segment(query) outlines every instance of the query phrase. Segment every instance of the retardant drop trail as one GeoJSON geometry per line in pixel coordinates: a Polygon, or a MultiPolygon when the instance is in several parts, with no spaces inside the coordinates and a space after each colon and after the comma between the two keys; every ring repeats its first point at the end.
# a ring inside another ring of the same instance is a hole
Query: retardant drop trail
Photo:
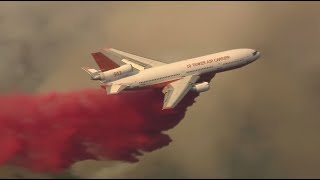
{"type": "Polygon", "coordinates": [[[103,160],[107,159],[134,162],[138,161],[136,156],[141,155],[141,150],[150,152],[169,144],[171,140],[169,136],[163,133],[163,132],[177,125],[184,116],[187,107],[192,105],[198,94],[190,92],[179,104],[174,110],[162,110],[163,100],[164,96],[160,89],[152,89],[136,91],[129,91],[116,95],[108,96],[103,89],[95,89],[66,93],[54,93],[43,95],[18,95],[4,96],[0,98],[0,165],[8,164],[22,166],[34,171],[49,172],[59,172],[67,168],[75,162],[82,160],[90,159],[103,160]]]}

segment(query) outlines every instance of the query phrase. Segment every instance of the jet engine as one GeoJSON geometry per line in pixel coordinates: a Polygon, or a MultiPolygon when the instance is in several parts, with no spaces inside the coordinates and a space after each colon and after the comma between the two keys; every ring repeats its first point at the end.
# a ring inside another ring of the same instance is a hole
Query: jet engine
{"type": "Polygon", "coordinates": [[[124,65],[114,69],[108,71],[102,72],[92,77],[92,80],[96,80],[109,81],[115,80],[123,77],[128,74],[128,73],[133,71],[133,69],[132,65],[128,64],[127,64],[125,65],[124,65]]]}
{"type": "Polygon", "coordinates": [[[205,82],[196,84],[192,87],[192,91],[195,91],[199,93],[202,92],[208,91],[210,88],[209,83],[208,82],[205,82]]]}

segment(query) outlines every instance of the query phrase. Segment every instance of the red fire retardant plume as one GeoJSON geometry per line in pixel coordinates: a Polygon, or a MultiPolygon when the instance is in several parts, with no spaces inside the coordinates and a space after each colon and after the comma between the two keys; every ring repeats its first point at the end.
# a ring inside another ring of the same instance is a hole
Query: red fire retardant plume
{"type": "Polygon", "coordinates": [[[153,89],[137,91],[129,91],[116,95],[107,96],[105,90],[101,89],[85,90],[77,92],[63,93],[53,93],[45,95],[15,95],[0,97],[0,165],[8,164],[21,166],[35,171],[48,172],[59,172],[67,168],[73,163],[82,160],[90,159],[105,160],[119,160],[131,162],[138,162],[137,155],[142,155],[142,152],[150,152],[169,144],[171,140],[169,136],[162,132],[176,126],[183,117],[188,106],[191,106],[198,94],[190,92],[174,110],[162,110],[163,100],[164,96],[160,89],[153,89]]]}

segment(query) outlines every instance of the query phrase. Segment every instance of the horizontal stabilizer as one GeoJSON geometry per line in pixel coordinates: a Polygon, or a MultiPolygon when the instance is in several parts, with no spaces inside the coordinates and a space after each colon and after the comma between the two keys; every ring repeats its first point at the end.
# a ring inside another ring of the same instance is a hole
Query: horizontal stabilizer
{"type": "Polygon", "coordinates": [[[93,68],[87,67],[83,67],[81,68],[85,71],[92,77],[98,73],[102,71],[97,70],[93,68]]]}

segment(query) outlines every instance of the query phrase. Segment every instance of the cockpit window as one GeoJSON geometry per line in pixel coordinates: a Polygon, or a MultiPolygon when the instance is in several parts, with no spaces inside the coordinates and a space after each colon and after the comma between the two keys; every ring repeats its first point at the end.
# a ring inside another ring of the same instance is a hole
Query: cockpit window
{"type": "Polygon", "coordinates": [[[259,51],[255,51],[254,53],[253,51],[253,56],[255,56],[258,52],[259,51]]]}

